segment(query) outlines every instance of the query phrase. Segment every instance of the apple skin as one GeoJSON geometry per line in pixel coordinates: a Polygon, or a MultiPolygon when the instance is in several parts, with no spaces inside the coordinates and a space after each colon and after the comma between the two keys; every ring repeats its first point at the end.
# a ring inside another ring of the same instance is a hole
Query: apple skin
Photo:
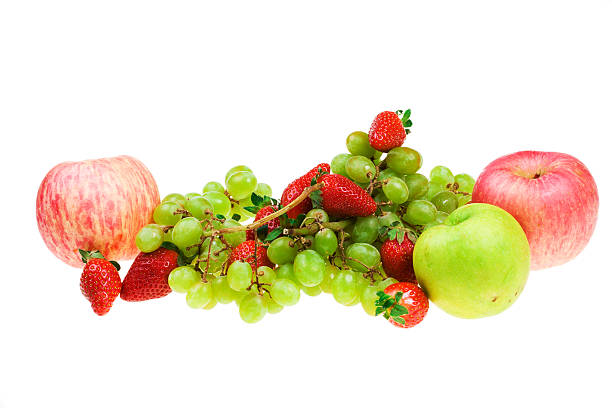
{"type": "Polygon", "coordinates": [[[583,163],[574,157],[564,153],[529,151],[522,151],[499,158],[488,165],[478,178],[473,191],[472,202],[488,203],[501,207],[514,216],[524,229],[531,247],[531,269],[536,270],[560,265],[574,258],[584,249],[593,233],[597,220],[599,201],[597,186],[591,174],[583,163]]]}
{"type": "Polygon", "coordinates": [[[477,318],[495,315],[505,310],[514,303],[523,289],[529,275],[530,254],[528,241],[520,225],[510,214],[500,208],[487,204],[468,204],[452,212],[443,224],[429,228],[418,238],[415,245],[413,263],[417,280],[431,301],[449,314],[464,318],[477,318]]]}
{"type": "Polygon", "coordinates": [[[83,265],[77,249],[91,250],[98,249],[108,260],[133,259],[139,252],[135,244],[135,236],[140,229],[151,221],[153,211],[160,201],[157,185],[149,170],[137,159],[127,156],[112,157],[76,162],[66,162],[59,164],[49,171],[39,187],[36,203],[36,216],[40,233],[49,250],[61,260],[71,266],[80,267],[83,265]]]}

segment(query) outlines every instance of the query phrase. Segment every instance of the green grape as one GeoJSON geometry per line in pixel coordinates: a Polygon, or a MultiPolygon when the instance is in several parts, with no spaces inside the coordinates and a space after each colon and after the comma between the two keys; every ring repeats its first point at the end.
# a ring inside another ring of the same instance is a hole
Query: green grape
{"type": "Polygon", "coordinates": [[[314,248],[321,256],[326,257],[334,254],[338,247],[338,239],[335,232],[332,230],[327,228],[323,228],[315,234],[314,239],[314,248]]]}
{"type": "Polygon", "coordinates": [[[213,290],[215,300],[222,304],[228,304],[232,302],[235,298],[236,292],[232,289],[228,285],[226,276],[216,276],[211,279],[211,283],[213,290]]]}
{"type": "Polygon", "coordinates": [[[181,293],[185,293],[189,291],[192,287],[201,281],[201,274],[192,267],[188,266],[181,266],[172,270],[168,278],[168,283],[171,289],[176,292],[181,293]]]}
{"type": "Polygon", "coordinates": [[[387,168],[379,172],[379,175],[378,180],[383,181],[391,177],[401,177],[401,175],[395,171],[389,168],[387,168]]]}
{"type": "Polygon", "coordinates": [[[229,267],[227,273],[227,282],[230,288],[235,291],[245,291],[251,283],[252,275],[252,269],[249,263],[238,261],[234,261],[229,267]]]}
{"type": "Polygon", "coordinates": [[[377,288],[380,291],[384,291],[387,287],[391,285],[391,284],[398,283],[398,280],[394,278],[389,277],[379,282],[378,281],[377,288]]]}
{"type": "Polygon", "coordinates": [[[315,250],[304,250],[296,255],[293,266],[295,276],[300,283],[304,286],[312,287],[320,284],[323,280],[325,269],[325,261],[315,250]]]}
{"type": "Polygon", "coordinates": [[[183,207],[186,201],[185,198],[182,194],[175,193],[171,193],[173,194],[169,194],[163,198],[162,203],[165,202],[175,202],[183,207]]]}
{"type": "Polygon", "coordinates": [[[227,218],[230,213],[232,208],[230,199],[224,194],[219,192],[213,191],[203,193],[203,197],[207,199],[213,207],[213,210],[215,215],[219,214],[227,218]]]}
{"type": "MultiPolygon", "coordinates": [[[[233,247],[235,247],[239,245],[246,240],[246,231],[236,231],[238,232],[227,233],[223,234],[223,238],[233,247]]],[[[223,228],[232,228],[241,226],[240,223],[232,219],[227,219],[223,224],[223,228]]]]}
{"type": "Polygon", "coordinates": [[[475,181],[470,175],[463,173],[455,176],[454,179],[455,183],[457,183],[458,187],[458,191],[469,193],[471,194],[473,190],[475,183],[475,181]]]}
{"type": "Polygon", "coordinates": [[[360,243],[366,243],[370,244],[374,242],[378,236],[379,227],[380,227],[378,219],[375,215],[373,215],[366,217],[358,217],[355,222],[351,236],[353,242],[360,243]]]}
{"type": "Polygon", "coordinates": [[[248,294],[240,301],[239,310],[240,316],[244,322],[249,323],[255,323],[263,319],[267,312],[267,308],[263,296],[255,294],[248,294]]]}
{"type": "Polygon", "coordinates": [[[306,217],[303,222],[304,226],[306,226],[310,225],[316,221],[317,222],[323,223],[325,222],[329,222],[329,215],[323,209],[315,208],[306,213],[306,217]]]}
{"type": "Polygon", "coordinates": [[[332,160],[330,164],[331,169],[332,173],[342,175],[348,178],[348,174],[346,172],[346,164],[347,160],[351,157],[351,154],[342,153],[335,156],[332,160]]]}
{"type": "Polygon", "coordinates": [[[206,283],[200,282],[191,287],[187,293],[186,297],[186,301],[189,307],[196,309],[204,308],[209,302],[213,300],[213,289],[211,283],[206,283]]]}
{"type": "Polygon", "coordinates": [[[176,244],[180,248],[184,248],[195,245],[199,243],[203,234],[202,226],[197,218],[193,217],[182,218],[174,227],[172,234],[172,242],[176,244]]]}
{"type": "Polygon", "coordinates": [[[406,209],[406,213],[403,215],[402,219],[408,223],[412,225],[425,225],[433,221],[435,217],[437,210],[435,205],[428,201],[422,200],[414,200],[409,203],[406,209]]]}
{"type": "Polygon", "coordinates": [[[206,184],[203,189],[203,193],[212,192],[212,191],[222,193],[222,195],[225,191],[224,185],[218,182],[212,181],[206,184]]]}
{"type": "Polygon", "coordinates": [[[454,183],[454,177],[451,171],[447,167],[441,166],[436,166],[431,170],[430,175],[430,181],[431,183],[440,185],[445,187],[449,184],[454,183]]]}
{"type": "Polygon", "coordinates": [[[211,238],[206,238],[201,247],[200,256],[201,262],[199,262],[198,267],[203,271],[210,273],[215,273],[221,270],[224,264],[227,260],[231,252],[227,249],[223,250],[225,246],[218,237],[213,239],[211,245],[211,238]]]}
{"type": "Polygon", "coordinates": [[[307,235],[302,237],[302,245],[304,249],[312,249],[314,244],[314,235],[307,235]]]}
{"type": "Polygon", "coordinates": [[[294,305],[299,302],[300,294],[300,290],[296,283],[290,279],[284,278],[278,278],[277,274],[277,279],[273,282],[270,288],[270,294],[273,300],[277,303],[283,306],[290,306],[294,305]]]}
{"type": "Polygon", "coordinates": [[[407,186],[401,178],[397,177],[389,177],[384,183],[382,188],[385,195],[393,202],[399,204],[403,203],[408,200],[410,194],[407,186]]]}
{"type": "Polygon", "coordinates": [[[396,213],[400,205],[391,202],[391,204],[380,205],[382,203],[389,203],[390,201],[389,199],[381,189],[374,197],[375,202],[378,204],[381,211],[386,212],[396,213]]]}
{"type": "Polygon", "coordinates": [[[422,167],[422,158],[419,152],[407,147],[397,147],[390,150],[386,156],[386,160],[388,167],[401,174],[412,174],[417,172],[422,167]]]}
{"type": "Polygon", "coordinates": [[[312,297],[320,295],[322,292],[322,290],[320,286],[319,285],[311,287],[301,286],[301,290],[307,295],[312,297]]]}
{"type": "Polygon", "coordinates": [[[276,278],[276,272],[271,268],[267,266],[260,266],[257,270],[258,279],[260,284],[272,284],[273,282],[276,278]]]}
{"type": "Polygon", "coordinates": [[[346,165],[346,171],[349,177],[356,182],[361,183],[368,183],[370,179],[376,174],[376,169],[374,165],[371,160],[366,157],[362,156],[352,156],[347,160],[346,165]]]}
{"type": "Polygon", "coordinates": [[[186,202],[185,206],[185,210],[189,211],[192,216],[200,220],[201,220],[211,216],[206,213],[208,212],[213,213],[213,207],[209,201],[205,198],[201,196],[197,196],[190,199],[186,202]]]}
{"type": "Polygon", "coordinates": [[[364,310],[368,315],[375,316],[376,305],[375,304],[379,296],[376,294],[380,289],[376,286],[369,286],[364,288],[360,295],[360,301],[364,310]]]}
{"type": "Polygon", "coordinates": [[[376,150],[370,146],[368,133],[363,132],[359,131],[355,131],[348,135],[346,141],[346,145],[349,152],[354,155],[358,155],[363,156],[369,158],[376,156],[376,150]]]}
{"type": "Polygon", "coordinates": [[[298,249],[296,244],[291,238],[287,237],[279,237],[272,241],[269,246],[267,250],[267,255],[269,259],[272,263],[280,265],[285,264],[292,263],[297,254],[298,249]]]}
{"type": "Polygon", "coordinates": [[[325,272],[323,280],[319,286],[323,292],[328,293],[332,293],[332,283],[335,276],[340,270],[337,266],[333,265],[326,265],[325,272]]]}
{"type": "Polygon", "coordinates": [[[242,291],[240,292],[233,292],[236,294],[235,297],[234,302],[235,300],[236,305],[240,306],[241,301],[250,293],[247,291],[242,291]]]}
{"type": "Polygon", "coordinates": [[[172,242],[172,229],[174,228],[170,228],[164,232],[163,241],[166,242],[172,242]]]}
{"type": "Polygon", "coordinates": [[[441,211],[438,211],[434,220],[426,225],[425,228],[426,229],[430,228],[434,226],[440,225],[444,223],[449,214],[446,213],[441,211]]]}
{"type": "Polygon", "coordinates": [[[267,293],[265,296],[264,294],[264,299],[267,310],[268,313],[273,314],[279,313],[283,310],[283,306],[279,304],[272,299],[270,297],[267,293]]]}
{"type": "Polygon", "coordinates": [[[434,196],[440,192],[445,191],[447,191],[446,188],[438,184],[435,184],[429,183],[428,190],[425,198],[430,201],[431,200],[432,200],[434,196]]]}
{"type": "Polygon", "coordinates": [[[182,218],[182,214],[175,213],[178,211],[182,209],[182,208],[178,203],[174,202],[161,202],[155,209],[153,214],[153,218],[155,222],[159,225],[165,225],[172,226],[176,224],[182,218]]]}
{"type": "Polygon", "coordinates": [[[418,199],[422,197],[427,193],[429,185],[429,181],[424,175],[417,173],[413,174],[404,175],[403,179],[407,186],[410,193],[409,200],[413,200],[418,199]]]}
{"type": "Polygon", "coordinates": [[[347,270],[341,270],[335,276],[332,283],[332,294],[335,300],[339,303],[347,306],[354,302],[355,299],[359,297],[357,282],[357,276],[353,271],[347,270]]]}
{"type": "Polygon", "coordinates": [[[214,298],[212,298],[211,301],[204,306],[203,307],[202,309],[205,310],[209,310],[214,308],[217,304],[217,300],[214,298]]]}
{"type": "Polygon", "coordinates": [[[397,214],[393,213],[388,213],[378,217],[379,224],[381,227],[386,226],[386,227],[390,227],[397,223],[402,224],[400,218],[397,214]]]}
{"type": "Polygon", "coordinates": [[[441,191],[434,196],[431,200],[431,203],[433,203],[439,211],[442,211],[448,214],[452,213],[458,206],[458,201],[457,197],[454,192],[448,191],[441,191]]]}
{"type": "Polygon", "coordinates": [[[271,186],[265,183],[258,183],[254,193],[261,197],[269,196],[267,197],[272,197],[272,191],[273,193],[271,186]]]}
{"type": "Polygon", "coordinates": [[[139,250],[146,253],[152,252],[156,250],[160,247],[163,242],[164,238],[164,233],[160,226],[156,224],[149,224],[142,228],[137,234],[135,239],[135,243],[139,250]]]}
{"type": "Polygon", "coordinates": [[[237,200],[244,199],[251,196],[251,195],[255,190],[257,186],[257,180],[255,176],[251,172],[247,171],[239,171],[234,173],[226,180],[226,184],[227,190],[232,197],[237,200]]]}
{"type": "Polygon", "coordinates": [[[225,176],[225,181],[227,185],[227,180],[235,173],[244,171],[252,173],[254,172],[248,167],[244,165],[237,165],[239,166],[235,166],[228,170],[225,176]]]}
{"type": "MultiPolygon", "coordinates": [[[[357,277],[357,290],[360,295],[364,289],[369,286],[371,282],[363,276],[363,274],[355,272],[355,273],[357,277]]],[[[354,303],[357,304],[358,302],[354,303]]]]}
{"type": "Polygon", "coordinates": [[[190,193],[188,193],[184,195],[185,199],[188,200],[189,200],[195,197],[199,197],[200,195],[200,193],[194,192],[190,193]]]}
{"type": "Polygon", "coordinates": [[[199,250],[199,248],[196,244],[196,246],[190,246],[188,250],[186,247],[181,247],[179,246],[180,251],[188,258],[194,257],[194,256],[198,254],[199,250]]]}
{"type": "Polygon", "coordinates": [[[287,264],[280,265],[275,269],[277,281],[279,279],[288,279],[293,281],[294,283],[299,284],[299,283],[295,277],[293,269],[293,263],[289,263],[287,264]]]}
{"type": "Polygon", "coordinates": [[[471,194],[469,195],[458,195],[458,206],[460,207],[469,203],[472,199],[472,195],[471,194]]]}
{"type": "Polygon", "coordinates": [[[379,264],[380,260],[380,253],[375,247],[370,244],[364,243],[355,243],[347,246],[345,253],[346,257],[355,259],[353,260],[347,260],[347,264],[356,272],[366,272],[369,268],[373,268],[379,264]]]}

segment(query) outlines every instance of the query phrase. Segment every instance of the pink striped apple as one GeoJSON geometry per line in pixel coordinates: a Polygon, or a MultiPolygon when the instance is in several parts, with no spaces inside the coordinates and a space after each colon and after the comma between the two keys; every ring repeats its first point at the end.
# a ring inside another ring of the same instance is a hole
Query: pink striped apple
{"type": "Polygon", "coordinates": [[[155,180],[147,168],[137,159],[127,156],[119,156],[111,158],[61,163],[49,171],[39,187],[36,205],[36,213],[39,230],[46,245],[59,259],[72,266],[78,267],[82,266],[78,249],[89,250],[98,250],[108,259],[117,260],[134,258],[138,253],[134,240],[139,230],[151,221],[153,211],[160,200],[159,192],[155,180]]]}
{"type": "Polygon", "coordinates": [[[597,186],[592,176],[584,164],[574,157],[563,153],[528,151],[522,151],[499,158],[488,165],[480,175],[474,187],[472,201],[476,203],[489,203],[502,208],[515,217],[525,232],[530,245],[531,257],[531,269],[541,269],[562,264],[576,257],[586,246],[594,230],[597,218],[599,203],[597,186]]]}

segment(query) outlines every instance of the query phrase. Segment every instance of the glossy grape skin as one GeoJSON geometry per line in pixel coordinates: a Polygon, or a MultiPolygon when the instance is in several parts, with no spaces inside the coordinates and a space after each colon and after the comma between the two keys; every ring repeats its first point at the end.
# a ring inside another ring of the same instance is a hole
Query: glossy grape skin
{"type": "Polygon", "coordinates": [[[375,247],[370,244],[362,243],[354,243],[347,247],[345,251],[346,257],[355,259],[357,261],[351,260],[347,260],[347,264],[356,272],[365,272],[369,269],[366,267],[372,268],[376,266],[380,263],[380,253],[375,247]]]}
{"type": "Polygon", "coordinates": [[[228,304],[235,300],[236,292],[232,289],[228,285],[226,276],[216,276],[211,279],[211,283],[213,290],[215,300],[222,304],[228,304]]]}
{"type": "Polygon", "coordinates": [[[401,175],[395,171],[389,168],[387,168],[379,172],[378,181],[383,181],[391,177],[401,177],[401,175]]]}
{"type": "Polygon", "coordinates": [[[205,198],[201,196],[197,196],[187,200],[187,201],[184,207],[192,216],[200,220],[204,219],[211,216],[213,211],[213,207],[209,201],[205,198]]]}
{"type": "Polygon", "coordinates": [[[283,309],[284,307],[276,302],[272,299],[271,299],[269,294],[266,293],[263,297],[264,297],[264,299],[267,311],[270,314],[275,314],[280,313],[283,309]]]}
{"type": "Polygon", "coordinates": [[[410,194],[409,196],[409,200],[413,200],[421,198],[427,193],[429,186],[429,182],[427,178],[423,175],[419,173],[405,175],[403,178],[408,188],[410,194]]]}
{"type": "Polygon", "coordinates": [[[161,225],[168,226],[172,226],[176,224],[182,218],[182,214],[176,214],[174,213],[182,209],[182,208],[178,203],[174,202],[161,202],[155,209],[153,213],[153,218],[156,224],[161,225]]]}
{"type": "Polygon", "coordinates": [[[447,167],[441,166],[436,166],[431,170],[430,175],[430,183],[441,185],[442,187],[446,187],[449,184],[454,184],[454,177],[451,171],[447,167]]]}
{"type": "Polygon", "coordinates": [[[437,210],[434,204],[428,201],[422,200],[415,200],[410,202],[406,208],[406,212],[401,219],[412,225],[425,225],[433,221],[435,218],[437,210]]]}
{"type": "Polygon", "coordinates": [[[455,175],[454,180],[458,185],[458,191],[469,193],[472,194],[475,183],[475,180],[470,175],[463,173],[455,175]]]}
{"type": "Polygon", "coordinates": [[[357,282],[357,276],[353,271],[347,270],[340,270],[336,275],[332,283],[332,294],[335,300],[339,303],[347,306],[352,304],[356,298],[359,298],[357,282]]]}
{"type": "Polygon", "coordinates": [[[377,286],[369,286],[364,288],[360,295],[360,301],[363,308],[366,313],[371,316],[375,316],[376,307],[375,303],[378,298],[376,294],[379,290],[377,286]]]}
{"type": "Polygon", "coordinates": [[[225,191],[224,185],[218,182],[212,181],[206,184],[203,189],[203,193],[205,193],[213,191],[218,192],[223,194],[225,191]]]}
{"type": "Polygon", "coordinates": [[[188,306],[195,309],[199,309],[205,306],[214,299],[213,290],[211,283],[205,283],[201,282],[196,284],[187,292],[186,299],[188,306]]]}
{"type": "Polygon", "coordinates": [[[471,194],[469,195],[459,195],[457,196],[458,202],[458,206],[460,207],[469,203],[472,199],[472,195],[471,194]]]}
{"type": "Polygon", "coordinates": [[[197,266],[203,271],[210,273],[215,273],[221,270],[222,266],[227,260],[230,254],[229,250],[222,250],[225,246],[218,237],[211,242],[211,238],[207,238],[201,247],[200,254],[200,259],[204,259],[197,266]],[[210,260],[209,257],[209,248],[210,250],[210,260]],[[218,252],[218,256],[214,254],[218,252]],[[209,270],[206,270],[207,266],[209,270]]]}
{"type": "Polygon", "coordinates": [[[192,192],[184,195],[184,196],[187,201],[193,198],[201,196],[201,194],[196,192],[192,192]]]}
{"type": "Polygon", "coordinates": [[[257,270],[259,284],[271,284],[276,278],[276,272],[271,268],[267,266],[260,266],[257,270]]]}
{"type": "Polygon", "coordinates": [[[292,280],[285,278],[277,278],[270,287],[270,292],[272,299],[280,305],[285,306],[290,306],[294,305],[299,302],[300,294],[300,290],[298,286],[292,280]]]}
{"type": "Polygon", "coordinates": [[[448,214],[452,213],[458,206],[458,201],[457,197],[453,192],[449,191],[441,191],[432,198],[431,201],[436,207],[438,211],[442,211],[448,214]]]}
{"type": "Polygon", "coordinates": [[[315,234],[313,244],[314,250],[318,252],[321,256],[326,257],[334,254],[338,247],[338,239],[334,231],[327,228],[323,228],[315,234]]]}
{"type": "Polygon", "coordinates": [[[252,275],[252,269],[249,263],[244,262],[240,261],[234,261],[229,267],[227,273],[227,283],[231,289],[238,292],[246,290],[251,283],[252,275]]]}
{"type": "Polygon", "coordinates": [[[322,292],[322,290],[320,286],[319,285],[311,287],[307,287],[302,285],[300,288],[305,294],[312,297],[320,295],[322,292]]]}
{"type": "Polygon", "coordinates": [[[181,194],[175,193],[171,193],[164,197],[161,201],[162,203],[165,202],[174,202],[180,205],[180,206],[184,206],[184,205],[186,201],[185,197],[181,194]]]}
{"type": "Polygon", "coordinates": [[[152,252],[156,250],[160,247],[163,242],[164,238],[164,233],[159,225],[155,224],[149,224],[142,228],[137,234],[135,238],[135,243],[139,250],[146,253],[152,252]]]}
{"type": "Polygon", "coordinates": [[[369,158],[376,157],[377,153],[375,149],[369,145],[369,136],[367,133],[360,131],[356,131],[351,133],[347,136],[346,143],[347,150],[353,155],[358,155],[363,156],[369,158]]]}
{"type": "Polygon", "coordinates": [[[224,179],[227,185],[227,181],[234,173],[246,171],[247,172],[253,173],[253,172],[250,168],[245,165],[238,165],[229,169],[226,174],[224,179]]]}
{"type": "Polygon", "coordinates": [[[374,165],[371,160],[363,156],[352,156],[347,160],[346,165],[346,171],[349,177],[353,180],[359,183],[367,183],[376,173],[376,169],[374,165]]]}
{"type": "Polygon", "coordinates": [[[400,174],[412,174],[417,172],[422,167],[422,158],[419,152],[413,149],[406,147],[397,147],[390,150],[386,156],[386,160],[388,167],[400,174]]]}
{"type": "Polygon", "coordinates": [[[306,217],[303,222],[304,226],[306,226],[310,225],[316,221],[322,223],[329,222],[329,216],[325,210],[317,208],[315,208],[306,213],[306,217]]]}
{"type": "Polygon", "coordinates": [[[382,189],[386,197],[393,202],[397,204],[401,204],[408,200],[410,194],[407,186],[401,178],[397,177],[391,177],[385,181],[382,188],[382,189]]]}
{"type": "Polygon", "coordinates": [[[323,281],[321,283],[319,286],[323,292],[328,293],[332,293],[332,283],[335,276],[340,270],[337,266],[333,265],[326,265],[326,267],[323,281]]]}
{"type": "Polygon", "coordinates": [[[435,184],[429,183],[428,190],[424,199],[431,200],[437,194],[442,191],[446,191],[446,188],[438,184],[435,184]]]}
{"type": "Polygon", "coordinates": [[[201,274],[193,268],[189,266],[180,266],[171,271],[168,278],[168,283],[171,289],[176,292],[180,293],[184,293],[188,292],[191,288],[201,281],[201,274]]]}
{"type": "Polygon", "coordinates": [[[254,323],[258,322],[264,318],[267,312],[267,308],[263,296],[255,294],[248,294],[240,301],[239,308],[239,312],[240,316],[244,322],[249,323],[254,323]]]}
{"type": "Polygon", "coordinates": [[[378,236],[379,227],[380,227],[378,218],[374,215],[366,217],[359,217],[355,222],[352,232],[351,237],[354,243],[366,243],[370,244],[374,242],[378,236]]]}
{"type": "Polygon", "coordinates": [[[312,287],[320,284],[323,280],[325,269],[325,261],[315,250],[305,250],[297,254],[293,264],[294,274],[298,281],[304,286],[312,287]]]}
{"type": "MultiPolygon", "coordinates": [[[[232,246],[235,247],[237,246],[246,240],[246,231],[239,231],[237,232],[227,233],[223,234],[223,238],[232,246]]],[[[222,228],[230,228],[237,227],[241,225],[240,223],[232,219],[227,219],[224,223],[222,228]]]]}
{"type": "Polygon", "coordinates": [[[226,181],[226,188],[229,193],[234,199],[239,200],[244,199],[251,196],[251,195],[255,190],[257,186],[257,180],[253,173],[248,171],[239,171],[232,174],[226,181]]]}
{"type": "Polygon", "coordinates": [[[272,241],[269,246],[267,250],[267,255],[269,259],[272,263],[280,265],[289,263],[293,262],[297,254],[298,250],[297,246],[291,238],[287,237],[279,237],[272,241]]]}
{"type": "Polygon", "coordinates": [[[261,197],[266,197],[264,196],[272,197],[273,190],[272,190],[271,186],[265,183],[258,183],[254,193],[261,197]]]}
{"type": "Polygon", "coordinates": [[[232,208],[230,199],[224,194],[219,192],[213,191],[203,193],[203,197],[208,200],[213,207],[214,215],[218,215],[219,214],[227,218],[230,213],[232,208]]]}
{"type": "Polygon", "coordinates": [[[351,157],[351,154],[342,153],[335,156],[331,161],[330,165],[332,173],[342,175],[348,178],[348,174],[346,172],[346,164],[347,160],[351,157]]]}
{"type": "Polygon", "coordinates": [[[293,281],[297,284],[298,284],[297,280],[295,277],[293,270],[293,265],[294,264],[290,263],[288,264],[278,265],[275,269],[277,279],[288,279],[293,281]]]}
{"type": "Polygon", "coordinates": [[[199,243],[203,234],[202,226],[199,221],[199,220],[194,217],[187,217],[182,219],[174,226],[172,234],[172,242],[176,244],[180,248],[184,248],[195,245],[199,243]]]}

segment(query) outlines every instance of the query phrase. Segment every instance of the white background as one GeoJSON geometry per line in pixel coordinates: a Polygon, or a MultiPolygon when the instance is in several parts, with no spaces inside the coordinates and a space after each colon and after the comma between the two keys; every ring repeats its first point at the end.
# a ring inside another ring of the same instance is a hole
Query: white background
{"type": "Polygon", "coordinates": [[[612,4],[608,1],[299,2],[241,2],[79,1],[4,1],[0,3],[0,102],[2,251],[0,293],[0,407],[302,406],[598,406],[609,404],[611,354],[610,315],[610,154],[607,148],[612,131],[612,4]],[[560,151],[577,156],[590,168],[600,188],[600,221],[590,244],[580,256],[564,266],[533,273],[520,300],[503,315],[479,320],[457,320],[434,306],[418,328],[400,331],[381,319],[370,318],[358,307],[341,307],[328,295],[302,299],[299,304],[254,326],[242,323],[233,304],[207,311],[191,311],[177,293],[160,300],[134,304],[118,300],[108,316],[96,317],[79,291],[80,271],[61,264],[45,247],[35,226],[35,194],[44,174],[58,162],[130,154],[142,160],[156,177],[161,193],[198,191],[209,180],[221,180],[228,167],[245,162],[279,195],[287,183],[316,164],[344,151],[344,137],[353,130],[366,130],[378,111],[412,107],[415,126],[406,143],[423,153],[425,174],[437,163],[476,176],[487,163],[501,155],[525,149],[560,151]]]}

